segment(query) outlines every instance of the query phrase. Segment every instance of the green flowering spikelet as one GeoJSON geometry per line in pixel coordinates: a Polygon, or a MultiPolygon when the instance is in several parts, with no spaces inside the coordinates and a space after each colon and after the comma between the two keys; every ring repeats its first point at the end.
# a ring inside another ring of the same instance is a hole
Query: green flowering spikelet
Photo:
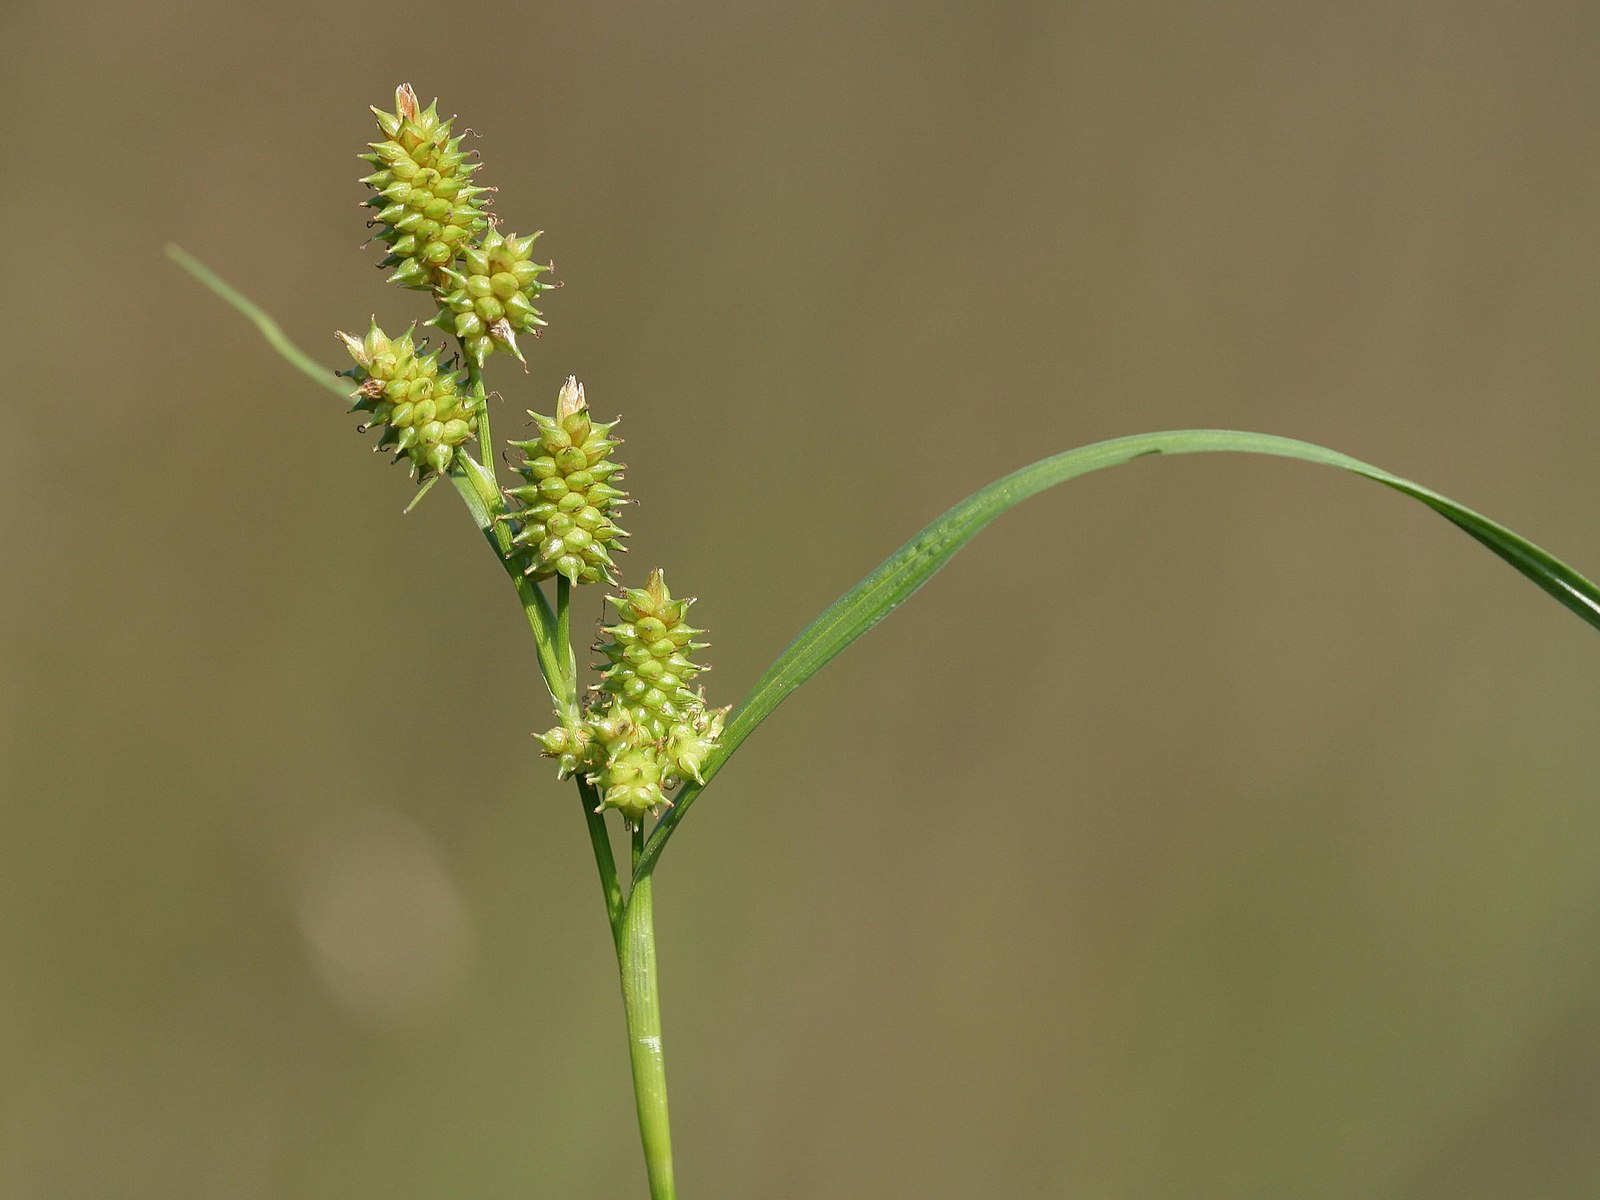
{"type": "Polygon", "coordinates": [[[597,766],[587,777],[599,790],[601,797],[600,811],[609,808],[617,810],[631,827],[669,803],[666,793],[670,782],[659,747],[642,736],[624,710],[615,709],[594,722],[597,766]]]}
{"type": "Polygon", "coordinates": [[[620,621],[604,630],[610,639],[598,647],[609,661],[598,688],[603,695],[614,698],[649,737],[664,738],[704,702],[688,685],[704,668],[694,663],[689,655],[707,645],[691,640],[705,631],[689,626],[685,615],[693,600],[671,598],[660,570],[652,572],[645,589],[628,589],[611,600],[620,621]]]}
{"type": "Polygon", "coordinates": [[[530,255],[538,233],[520,237],[503,234],[492,228],[480,243],[464,246],[459,267],[442,271],[447,282],[439,314],[430,322],[456,336],[480,367],[497,346],[525,362],[515,337],[519,333],[533,333],[546,324],[532,301],[540,292],[557,286],[540,279],[552,266],[533,262],[530,255]]]}
{"type": "Polygon", "coordinates": [[[608,457],[618,441],[608,436],[617,423],[596,423],[591,420],[582,385],[570,376],[560,392],[554,418],[530,412],[538,427],[538,437],[513,444],[526,458],[516,469],[527,482],[505,493],[523,505],[501,518],[514,524],[513,544],[527,560],[523,572],[540,579],[561,575],[573,583],[614,582],[612,553],[627,534],[613,522],[610,512],[627,494],[613,485],[625,468],[608,457]]]}
{"type": "Polygon", "coordinates": [[[545,755],[557,759],[563,777],[582,769],[601,794],[600,809],[616,808],[631,827],[671,803],[668,794],[688,778],[703,783],[702,766],[721,735],[727,709],[708,710],[703,693],[688,683],[705,668],[692,661],[692,654],[706,645],[692,639],[704,631],[691,627],[685,619],[691,600],[672,598],[658,569],[643,589],[629,589],[611,599],[620,621],[604,630],[610,640],[597,647],[609,660],[591,705],[580,721],[556,727],[540,737],[545,755]]]}
{"type": "Polygon", "coordinates": [[[414,289],[443,291],[447,270],[490,223],[484,207],[487,189],[470,185],[479,164],[467,161],[461,147],[462,137],[451,137],[451,120],[438,117],[436,101],[423,110],[409,83],[396,90],[396,112],[373,109],[386,140],[370,143],[371,153],[360,156],[378,169],[361,181],[376,192],[366,203],[380,210],[376,219],[389,252],[381,265],[395,268],[390,280],[414,289]]]}
{"type": "Polygon", "coordinates": [[[447,473],[459,448],[472,436],[472,419],[482,401],[461,391],[460,377],[439,367],[437,352],[422,354],[414,344],[410,330],[396,339],[390,339],[374,322],[363,340],[342,332],[338,334],[356,363],[345,375],[358,382],[352,410],[371,413],[373,423],[384,427],[377,449],[391,449],[411,459],[417,472],[424,476],[447,473]]]}
{"type": "Polygon", "coordinates": [[[558,760],[558,778],[566,779],[588,765],[593,753],[593,734],[586,721],[576,721],[553,728],[539,736],[543,755],[558,760]]]}

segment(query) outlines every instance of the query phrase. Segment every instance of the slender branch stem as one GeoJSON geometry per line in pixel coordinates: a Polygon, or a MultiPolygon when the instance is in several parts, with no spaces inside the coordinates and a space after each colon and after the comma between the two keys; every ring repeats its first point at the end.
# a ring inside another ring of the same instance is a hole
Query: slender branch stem
{"type": "MultiPolygon", "coordinates": [[[[635,885],[627,901],[618,948],[618,955],[639,1124],[652,1200],[675,1200],[653,922],[653,881],[647,876],[635,885]]],[[[635,832],[634,843],[636,851],[643,848],[642,832],[635,832]]]]}
{"type": "MultiPolygon", "coordinates": [[[[608,918],[614,941],[620,946],[621,927],[624,905],[621,887],[604,815],[599,809],[600,799],[597,789],[587,781],[581,772],[575,776],[583,813],[597,864],[608,918]]],[[[577,672],[570,641],[570,626],[571,584],[565,577],[557,576],[555,623],[557,647],[565,651],[566,663],[566,694],[570,712],[575,716],[577,712],[576,691],[577,672]]]]}
{"type": "Polygon", "coordinates": [[[556,579],[557,599],[556,603],[557,635],[559,644],[571,648],[570,623],[571,582],[566,576],[558,575],[556,579]]]}
{"type": "Polygon", "coordinates": [[[571,658],[570,649],[563,652],[557,636],[558,622],[543,592],[536,583],[518,570],[511,556],[510,532],[496,518],[503,510],[503,503],[484,467],[465,453],[457,455],[457,465],[451,470],[451,481],[514,586],[536,644],[536,652],[544,681],[563,718],[575,712],[574,687],[567,665],[571,658]]]}
{"type": "Polygon", "coordinates": [[[568,671],[571,655],[562,653],[562,646],[554,632],[555,621],[543,592],[535,582],[519,574],[515,578],[515,588],[536,641],[536,649],[547,688],[556,703],[559,715],[564,719],[577,715],[573,695],[573,681],[568,671]]]}
{"type": "MultiPolygon", "coordinates": [[[[570,628],[570,586],[564,578],[557,583],[557,611],[553,613],[540,586],[517,569],[512,557],[509,530],[494,518],[503,510],[503,501],[485,470],[468,455],[458,455],[460,465],[451,474],[451,479],[475,521],[514,584],[534,638],[541,672],[563,722],[577,720],[576,673],[568,632],[570,628]]],[[[620,937],[624,901],[612,849],[595,789],[579,775],[577,785],[599,875],[609,924],[615,943],[620,937]]]]}
{"type": "Polygon", "coordinates": [[[571,593],[572,583],[564,576],[558,575],[556,579],[556,621],[558,646],[564,648],[566,676],[568,682],[567,701],[574,711],[577,707],[578,671],[570,636],[571,620],[570,615],[571,593]]]}
{"type": "Polygon", "coordinates": [[[495,451],[491,428],[488,396],[483,381],[482,368],[462,344],[461,354],[466,366],[469,389],[479,402],[474,420],[474,429],[485,469],[497,495],[499,490],[494,459],[495,451]]]}
{"type": "Polygon", "coordinates": [[[604,816],[599,810],[600,798],[598,790],[579,773],[575,778],[600,877],[608,918],[619,955],[621,951],[622,924],[626,906],[604,816]]]}

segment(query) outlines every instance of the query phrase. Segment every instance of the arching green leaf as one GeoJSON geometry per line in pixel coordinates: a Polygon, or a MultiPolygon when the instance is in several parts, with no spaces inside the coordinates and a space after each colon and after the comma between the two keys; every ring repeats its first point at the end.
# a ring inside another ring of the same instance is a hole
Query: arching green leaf
{"type": "MultiPolygon", "coordinates": [[[[966,498],[921,531],[814,620],[777,658],[731,717],[722,740],[702,772],[707,783],[748,736],[791,693],[830,660],[897,607],[947,563],[962,546],[998,516],[1041,491],[1080,476],[1147,456],[1229,452],[1266,455],[1337,467],[1375,481],[1417,499],[1468,533],[1592,626],[1600,630],[1600,589],[1572,568],[1505,527],[1428,488],[1341,453],[1311,443],[1264,434],[1221,430],[1181,430],[1129,436],[1066,451],[1022,468],[966,498]]],[[[689,782],[652,833],[634,874],[637,879],[651,872],[663,848],[705,785],[689,782]]]]}

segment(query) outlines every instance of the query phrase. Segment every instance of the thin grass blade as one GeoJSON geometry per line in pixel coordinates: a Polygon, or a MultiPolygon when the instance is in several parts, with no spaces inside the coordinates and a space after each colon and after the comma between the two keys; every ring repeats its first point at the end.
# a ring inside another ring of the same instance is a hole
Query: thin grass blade
{"type": "Polygon", "coordinates": [[[165,248],[166,256],[254,324],[268,342],[282,357],[315,382],[348,400],[350,390],[341,384],[332,370],[319,363],[289,339],[272,317],[236,290],[202,262],[177,245],[169,243],[165,248]]]}

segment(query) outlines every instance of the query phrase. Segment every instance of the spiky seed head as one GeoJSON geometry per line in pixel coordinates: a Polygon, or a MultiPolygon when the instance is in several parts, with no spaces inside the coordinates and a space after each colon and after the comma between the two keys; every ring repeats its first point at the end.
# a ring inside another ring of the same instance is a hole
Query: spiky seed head
{"type": "Polygon", "coordinates": [[[654,738],[666,738],[671,730],[704,706],[699,694],[688,685],[703,668],[690,657],[698,647],[693,638],[704,631],[690,626],[685,618],[692,600],[672,598],[660,570],[651,573],[645,589],[629,589],[610,599],[620,620],[604,630],[610,640],[600,647],[610,664],[602,674],[601,690],[624,704],[643,728],[654,738]]]}
{"type": "Polygon", "coordinates": [[[699,709],[690,713],[688,719],[672,727],[664,743],[664,751],[674,774],[704,784],[702,772],[706,760],[721,738],[728,709],[707,710],[704,705],[704,697],[702,692],[697,694],[699,709]]]}
{"type": "Polygon", "coordinates": [[[558,726],[539,736],[543,755],[558,760],[558,778],[566,779],[589,764],[594,736],[586,722],[573,721],[558,726]]]}
{"type": "Polygon", "coordinates": [[[425,353],[414,343],[411,330],[392,340],[373,322],[364,338],[345,333],[337,334],[356,364],[345,374],[357,383],[351,409],[371,414],[373,424],[383,426],[378,447],[411,458],[415,472],[424,477],[448,472],[460,447],[472,437],[472,421],[482,401],[461,390],[461,381],[456,373],[440,368],[437,352],[425,353]]]}
{"type": "Polygon", "coordinates": [[[451,120],[438,117],[436,100],[424,109],[408,83],[396,90],[395,112],[372,109],[384,138],[361,157],[377,169],[362,180],[374,193],[367,203],[378,210],[375,220],[382,228],[378,236],[389,248],[382,265],[395,268],[389,279],[406,287],[443,293],[446,271],[489,224],[486,189],[472,185],[471,178],[480,165],[469,161],[461,146],[462,138],[451,135],[451,120]]]}
{"type": "Polygon", "coordinates": [[[526,482],[506,492],[519,505],[503,517],[513,525],[513,542],[525,573],[540,579],[561,575],[576,584],[613,580],[613,554],[626,534],[612,519],[612,511],[627,495],[616,486],[626,468],[609,457],[617,442],[609,436],[617,422],[597,423],[590,417],[582,385],[570,376],[559,394],[554,418],[531,412],[538,434],[529,440],[511,443],[525,458],[516,469],[526,482]]]}
{"type": "Polygon", "coordinates": [[[599,787],[602,798],[600,809],[617,809],[629,826],[638,826],[646,815],[653,815],[669,803],[663,784],[664,770],[660,754],[655,746],[646,744],[625,747],[589,778],[599,787]]]}
{"type": "Polygon", "coordinates": [[[672,597],[659,570],[652,573],[644,588],[627,590],[612,600],[621,620],[607,630],[612,639],[600,647],[610,662],[578,725],[553,728],[540,739],[547,755],[558,759],[565,774],[581,768],[600,793],[602,809],[618,809],[628,825],[635,826],[670,803],[669,794],[689,778],[704,783],[704,766],[723,734],[727,709],[708,709],[703,692],[689,689],[685,681],[702,669],[689,659],[693,651],[702,647],[685,618],[690,601],[672,597]]]}
{"type": "Polygon", "coordinates": [[[534,302],[539,293],[555,286],[541,279],[552,267],[534,262],[531,255],[538,233],[522,237],[490,229],[480,242],[463,246],[459,263],[444,271],[445,289],[441,296],[440,311],[432,323],[458,337],[480,367],[497,347],[525,362],[515,335],[531,333],[546,324],[534,302]]]}

